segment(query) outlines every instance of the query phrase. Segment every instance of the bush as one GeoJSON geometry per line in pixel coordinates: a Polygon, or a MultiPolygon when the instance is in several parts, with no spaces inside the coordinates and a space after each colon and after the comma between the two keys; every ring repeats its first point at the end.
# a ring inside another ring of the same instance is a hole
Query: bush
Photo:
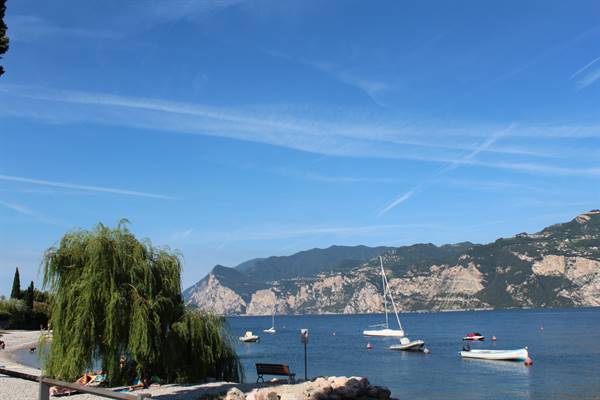
{"type": "Polygon", "coordinates": [[[6,300],[0,300],[0,324],[5,325],[7,329],[25,329],[32,330],[39,329],[40,325],[47,326],[48,320],[48,312],[47,305],[38,304],[38,306],[32,309],[28,308],[23,300],[11,299],[6,300]]]}

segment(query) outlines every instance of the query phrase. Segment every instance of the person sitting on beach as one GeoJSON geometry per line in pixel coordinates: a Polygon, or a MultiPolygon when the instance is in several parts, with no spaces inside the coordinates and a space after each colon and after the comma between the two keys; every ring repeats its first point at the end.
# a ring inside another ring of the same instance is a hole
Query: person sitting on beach
{"type": "Polygon", "coordinates": [[[138,378],[137,382],[139,383],[136,383],[133,385],[129,387],[129,391],[133,391],[137,389],[147,389],[149,388],[151,383],[150,379],[146,376],[140,381],[138,378]]]}
{"type": "Polygon", "coordinates": [[[0,341],[0,350],[4,350],[5,348],[5,342],[1,340],[0,341]]]}

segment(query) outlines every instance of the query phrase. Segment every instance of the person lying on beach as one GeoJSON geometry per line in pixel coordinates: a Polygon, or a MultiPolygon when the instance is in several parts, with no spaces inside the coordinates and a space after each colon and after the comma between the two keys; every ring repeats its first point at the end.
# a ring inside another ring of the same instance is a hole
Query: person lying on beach
{"type": "MultiPolygon", "coordinates": [[[[59,396],[64,396],[76,394],[78,390],[66,388],[58,386],[52,386],[50,389],[50,395],[58,397],[59,396]]],[[[75,384],[76,383],[84,386],[89,384],[95,379],[86,372],[83,376],[76,380],[75,384]]]]}

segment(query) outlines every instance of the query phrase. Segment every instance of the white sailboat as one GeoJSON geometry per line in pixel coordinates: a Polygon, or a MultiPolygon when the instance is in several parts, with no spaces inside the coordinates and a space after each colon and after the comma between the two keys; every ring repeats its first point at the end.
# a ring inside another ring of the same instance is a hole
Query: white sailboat
{"type": "Polygon", "coordinates": [[[276,331],[274,323],[275,309],[273,310],[272,319],[272,326],[269,328],[268,329],[264,329],[263,332],[268,333],[276,333],[276,331]]]}
{"type": "Polygon", "coordinates": [[[384,294],[383,292],[385,315],[385,328],[382,329],[366,330],[363,331],[363,335],[367,336],[388,337],[404,337],[404,331],[401,324],[396,306],[388,284],[387,278],[384,271],[382,258],[383,257],[379,256],[380,262],[382,280],[383,288],[384,294]],[[389,319],[387,305],[388,295],[391,302],[399,329],[390,329],[389,324],[389,319]]]}

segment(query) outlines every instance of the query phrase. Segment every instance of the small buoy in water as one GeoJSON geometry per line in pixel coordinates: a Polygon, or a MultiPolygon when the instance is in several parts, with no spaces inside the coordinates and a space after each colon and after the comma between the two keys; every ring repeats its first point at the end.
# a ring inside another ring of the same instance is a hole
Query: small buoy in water
{"type": "Polygon", "coordinates": [[[332,333],[332,336],[336,336],[336,332],[334,330],[332,333]]]}
{"type": "Polygon", "coordinates": [[[431,351],[427,348],[426,347],[423,351],[424,354],[429,354],[430,352],[431,351]]]}
{"type": "Polygon", "coordinates": [[[491,340],[494,341],[496,341],[498,339],[494,336],[492,336],[491,340]]]}
{"type": "Polygon", "coordinates": [[[543,325],[541,325],[540,328],[541,331],[545,330],[544,329],[543,325]]]}
{"type": "Polygon", "coordinates": [[[533,360],[529,357],[528,356],[524,363],[525,366],[531,366],[533,364],[533,360]]]}
{"type": "Polygon", "coordinates": [[[370,349],[368,350],[372,349],[372,345],[369,343],[367,343],[367,349],[370,349]]]}

